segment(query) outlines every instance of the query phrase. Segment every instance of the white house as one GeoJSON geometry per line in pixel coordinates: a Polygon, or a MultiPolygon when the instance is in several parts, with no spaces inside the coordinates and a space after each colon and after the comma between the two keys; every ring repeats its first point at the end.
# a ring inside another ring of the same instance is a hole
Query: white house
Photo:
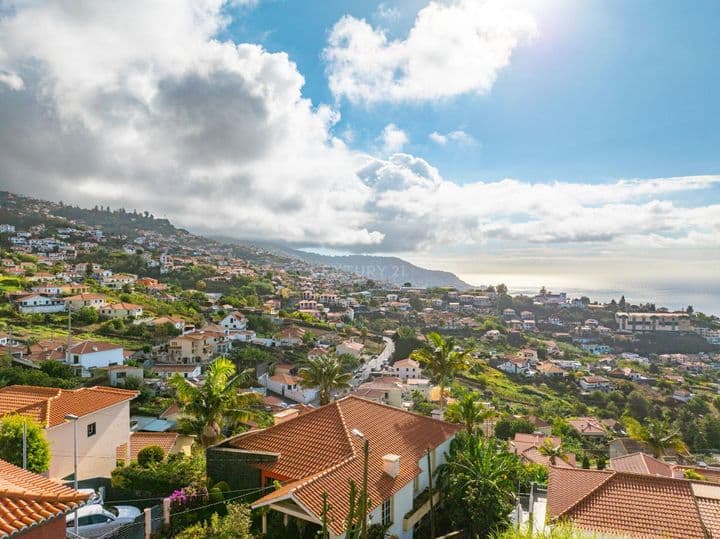
{"type": "MultiPolygon", "coordinates": [[[[245,433],[230,439],[207,451],[208,475],[214,480],[222,479],[229,459],[237,458],[239,464],[254,472],[243,480],[254,478],[259,487],[275,479],[283,481],[283,488],[269,492],[251,504],[253,508],[263,507],[284,513],[289,517],[319,523],[322,510],[322,498],[314,493],[327,492],[329,539],[345,539],[345,505],[347,501],[349,480],[362,476],[364,463],[362,448],[366,440],[370,451],[368,477],[369,523],[387,526],[387,535],[405,539],[413,539],[415,524],[428,517],[430,507],[426,492],[429,482],[428,468],[434,470],[443,463],[450,443],[461,426],[440,421],[353,396],[349,396],[266,429],[245,433]]],[[[440,494],[434,481],[434,501],[439,500],[440,494]]],[[[231,488],[242,488],[230,478],[231,488]]],[[[266,516],[261,525],[266,532],[266,516]]]]}
{"type": "Polygon", "coordinates": [[[607,354],[611,352],[611,347],[607,345],[603,344],[593,343],[581,343],[581,348],[587,352],[593,355],[603,355],[607,354]]]}
{"type": "Polygon", "coordinates": [[[198,378],[201,374],[201,364],[163,364],[157,363],[151,368],[151,372],[156,374],[161,378],[169,378],[176,374],[180,374],[184,379],[193,378],[198,378]]]}
{"type": "Polygon", "coordinates": [[[579,383],[581,387],[585,390],[590,391],[606,391],[612,389],[613,386],[611,381],[604,377],[600,376],[587,376],[580,378],[579,383]]]}
{"type": "Polygon", "coordinates": [[[406,358],[395,362],[390,370],[404,382],[410,379],[422,378],[422,371],[419,362],[410,358],[406,358]]]}
{"type": "Polygon", "coordinates": [[[362,354],[364,349],[364,344],[353,341],[345,341],[336,346],[336,353],[339,355],[344,354],[348,354],[356,358],[360,358],[362,354]]]}
{"type": "Polygon", "coordinates": [[[130,365],[110,365],[107,370],[110,385],[114,387],[124,386],[128,378],[138,379],[138,380],[143,381],[144,377],[144,372],[143,368],[130,365]]]}
{"type": "Polygon", "coordinates": [[[100,310],[101,316],[112,319],[121,318],[137,318],[142,316],[144,307],[130,303],[122,302],[104,306],[100,310]]]}
{"type": "Polygon", "coordinates": [[[515,358],[511,358],[498,366],[497,369],[510,374],[519,375],[527,377],[532,377],[536,372],[532,370],[528,361],[519,357],[515,358]]]}
{"type": "Polygon", "coordinates": [[[106,368],[112,365],[120,365],[124,364],[124,352],[121,346],[106,342],[85,340],[72,346],[69,351],[69,355],[70,365],[74,368],[79,371],[81,376],[86,377],[90,377],[90,369],[99,368],[106,368]]]}
{"type": "Polygon", "coordinates": [[[116,452],[118,447],[129,442],[130,424],[129,401],[138,395],[136,391],[107,387],[95,387],[70,390],[14,385],[0,389],[0,406],[3,414],[18,413],[32,418],[45,428],[45,435],[50,445],[51,460],[48,474],[51,479],[66,479],[73,474],[73,430],[77,429],[78,479],[109,478],[111,472],[116,466],[116,452]],[[78,417],[75,422],[64,420],[69,413],[78,417]]]}
{"type": "Polygon", "coordinates": [[[28,294],[30,295],[23,296],[15,300],[15,304],[19,311],[24,314],[35,314],[64,312],[65,308],[65,303],[60,299],[37,294],[28,294]]]}
{"type": "Polygon", "coordinates": [[[245,330],[247,327],[247,318],[243,314],[238,311],[229,314],[223,318],[219,325],[229,330],[245,330]]]}
{"type": "Polygon", "coordinates": [[[269,390],[286,398],[300,403],[307,404],[317,399],[319,392],[319,388],[303,388],[300,384],[301,379],[297,376],[287,373],[282,372],[274,375],[267,373],[262,374],[258,379],[261,385],[269,390]]]}

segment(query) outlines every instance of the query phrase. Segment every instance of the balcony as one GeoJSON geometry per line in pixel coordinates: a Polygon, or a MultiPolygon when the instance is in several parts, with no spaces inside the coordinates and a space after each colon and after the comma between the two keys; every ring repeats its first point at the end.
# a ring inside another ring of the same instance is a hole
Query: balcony
{"type": "MultiPolygon", "coordinates": [[[[415,525],[430,511],[430,503],[429,490],[425,489],[413,500],[413,509],[407,513],[405,515],[403,519],[403,531],[407,531],[412,530],[415,525]]],[[[436,491],[433,495],[433,502],[436,508],[440,498],[440,493],[436,491]]]]}

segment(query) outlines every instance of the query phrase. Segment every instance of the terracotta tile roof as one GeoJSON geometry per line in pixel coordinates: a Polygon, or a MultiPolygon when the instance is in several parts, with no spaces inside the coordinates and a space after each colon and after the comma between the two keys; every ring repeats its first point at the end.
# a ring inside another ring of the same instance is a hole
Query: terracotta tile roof
{"type": "Polygon", "coordinates": [[[709,537],[716,537],[720,522],[720,485],[641,474],[607,471],[593,471],[552,467],[549,475],[548,498],[548,514],[551,519],[569,519],[575,527],[597,533],[626,535],[638,538],[699,539],[709,537]]]}
{"type": "Polygon", "coordinates": [[[140,305],[123,302],[119,303],[112,304],[106,306],[105,309],[114,310],[125,310],[130,311],[144,308],[140,305]]]}
{"type": "MultiPolygon", "coordinates": [[[[168,432],[133,432],[130,436],[130,461],[137,460],[138,453],[146,447],[153,446],[158,446],[162,448],[167,456],[171,452],[178,438],[178,433],[168,432]]],[[[119,461],[127,459],[127,450],[128,444],[126,443],[117,447],[116,452],[116,457],[119,461]]]]}
{"type": "Polygon", "coordinates": [[[288,374],[277,374],[268,378],[274,382],[282,384],[291,386],[297,384],[301,381],[302,378],[288,374]]]}
{"type": "Polygon", "coordinates": [[[557,446],[561,445],[561,438],[556,436],[550,436],[542,434],[536,434],[516,433],[513,440],[509,442],[511,450],[517,454],[520,454],[532,447],[538,448],[543,446],[548,439],[551,442],[553,446],[557,446]]]}
{"type": "Polygon", "coordinates": [[[286,478],[290,483],[257,501],[254,506],[264,505],[288,496],[318,516],[322,509],[322,493],[327,492],[331,507],[331,526],[335,534],[342,534],[347,511],[349,480],[354,480],[359,485],[362,481],[364,438],[370,442],[368,491],[372,510],[404,486],[420,473],[418,463],[428,447],[435,448],[450,438],[462,427],[415,414],[353,396],[349,396],[330,404],[264,430],[243,434],[229,441],[230,446],[251,451],[264,451],[278,454],[278,461],[256,464],[259,468],[286,478]],[[400,470],[397,478],[384,474],[382,456],[390,453],[400,455],[400,470]]]}
{"type": "MultiPolygon", "coordinates": [[[[535,447],[530,447],[521,453],[520,455],[524,460],[547,467],[551,466],[550,457],[543,454],[535,447]]],[[[563,468],[573,468],[575,467],[564,459],[558,457],[555,462],[555,466],[563,468]]]]}
{"type": "Polygon", "coordinates": [[[645,474],[669,477],[673,477],[672,468],[670,465],[658,459],[644,453],[640,452],[610,459],[610,468],[616,471],[634,473],[645,474]]]}
{"type": "Polygon", "coordinates": [[[61,517],[78,506],[83,505],[88,496],[34,473],[24,470],[0,459],[0,536],[5,537],[12,537],[23,534],[33,527],[38,526],[54,518],[61,517]]]}
{"type": "Polygon", "coordinates": [[[118,349],[122,349],[122,346],[102,341],[93,341],[87,340],[76,344],[71,347],[70,352],[74,354],[86,354],[118,349]]]}
{"type": "Polygon", "coordinates": [[[602,435],[606,434],[606,429],[599,419],[592,417],[580,417],[568,421],[571,426],[581,434],[586,434],[591,435],[595,434],[602,435]]]}
{"type": "Polygon", "coordinates": [[[72,414],[79,416],[87,415],[131,399],[137,396],[138,392],[130,390],[100,386],[70,390],[32,386],[13,385],[0,389],[0,416],[12,413],[16,413],[32,418],[44,427],[52,427],[63,424],[65,415],[72,414]]]}

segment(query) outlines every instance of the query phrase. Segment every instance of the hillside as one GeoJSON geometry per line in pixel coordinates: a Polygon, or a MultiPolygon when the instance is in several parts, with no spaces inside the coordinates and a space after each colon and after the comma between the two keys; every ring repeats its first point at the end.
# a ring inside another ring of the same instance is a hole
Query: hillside
{"type": "Polygon", "coordinates": [[[461,290],[472,288],[469,284],[463,281],[451,272],[422,268],[397,257],[357,255],[331,256],[297,250],[286,246],[269,244],[266,248],[287,256],[294,257],[315,265],[328,266],[344,271],[361,275],[366,278],[381,282],[386,282],[399,286],[408,282],[417,287],[442,287],[455,288],[461,290]]]}

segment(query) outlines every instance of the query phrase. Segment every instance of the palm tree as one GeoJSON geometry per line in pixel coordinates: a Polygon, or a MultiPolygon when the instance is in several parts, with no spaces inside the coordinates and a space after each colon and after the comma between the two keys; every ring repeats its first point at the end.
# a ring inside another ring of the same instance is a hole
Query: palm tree
{"type": "Polygon", "coordinates": [[[679,453],[687,452],[687,447],[682,438],[679,429],[671,427],[667,420],[647,420],[644,425],[635,419],[628,416],[622,418],[622,422],[630,437],[645,444],[653,453],[653,456],[659,457],[665,454],[666,450],[673,449],[679,453]]]}
{"type": "Polygon", "coordinates": [[[329,403],[332,389],[344,389],[350,387],[349,383],[352,377],[352,373],[344,373],[340,362],[335,356],[327,355],[323,355],[308,359],[306,366],[300,369],[299,374],[301,380],[300,384],[304,387],[319,387],[320,391],[320,405],[324,405],[329,403]]]}
{"type": "Polygon", "coordinates": [[[445,399],[444,391],[447,379],[462,370],[466,369],[469,365],[470,350],[461,351],[456,350],[454,340],[451,338],[446,339],[436,332],[433,332],[426,335],[427,343],[426,347],[416,350],[411,354],[411,358],[417,360],[426,368],[439,380],[440,392],[440,408],[444,411],[445,399]]]}
{"type": "Polygon", "coordinates": [[[566,453],[564,449],[561,445],[554,445],[550,439],[548,438],[542,446],[538,449],[540,453],[548,457],[551,465],[555,465],[558,458],[564,460],[566,453]]]}
{"type": "Polygon", "coordinates": [[[449,405],[446,411],[446,419],[451,422],[456,423],[463,423],[468,433],[472,433],[477,425],[484,423],[484,421],[494,415],[493,411],[485,407],[477,398],[477,394],[473,392],[467,392],[456,402],[449,405]]]}
{"type": "Polygon", "coordinates": [[[178,374],[171,377],[170,384],[174,387],[182,411],[190,417],[184,423],[187,430],[199,436],[202,448],[208,447],[217,441],[222,434],[223,424],[247,419],[253,415],[250,406],[260,400],[260,396],[253,393],[238,393],[238,386],[249,379],[249,370],[237,375],[235,365],[228,358],[218,358],[209,367],[204,385],[196,386],[178,374]]]}
{"type": "Polygon", "coordinates": [[[461,432],[454,438],[446,455],[447,462],[438,469],[438,485],[443,497],[447,515],[455,527],[465,529],[469,537],[491,537],[496,532],[501,531],[509,525],[509,517],[515,503],[515,493],[522,468],[518,457],[508,452],[500,442],[493,438],[484,438],[479,433],[469,434],[461,432]]]}

